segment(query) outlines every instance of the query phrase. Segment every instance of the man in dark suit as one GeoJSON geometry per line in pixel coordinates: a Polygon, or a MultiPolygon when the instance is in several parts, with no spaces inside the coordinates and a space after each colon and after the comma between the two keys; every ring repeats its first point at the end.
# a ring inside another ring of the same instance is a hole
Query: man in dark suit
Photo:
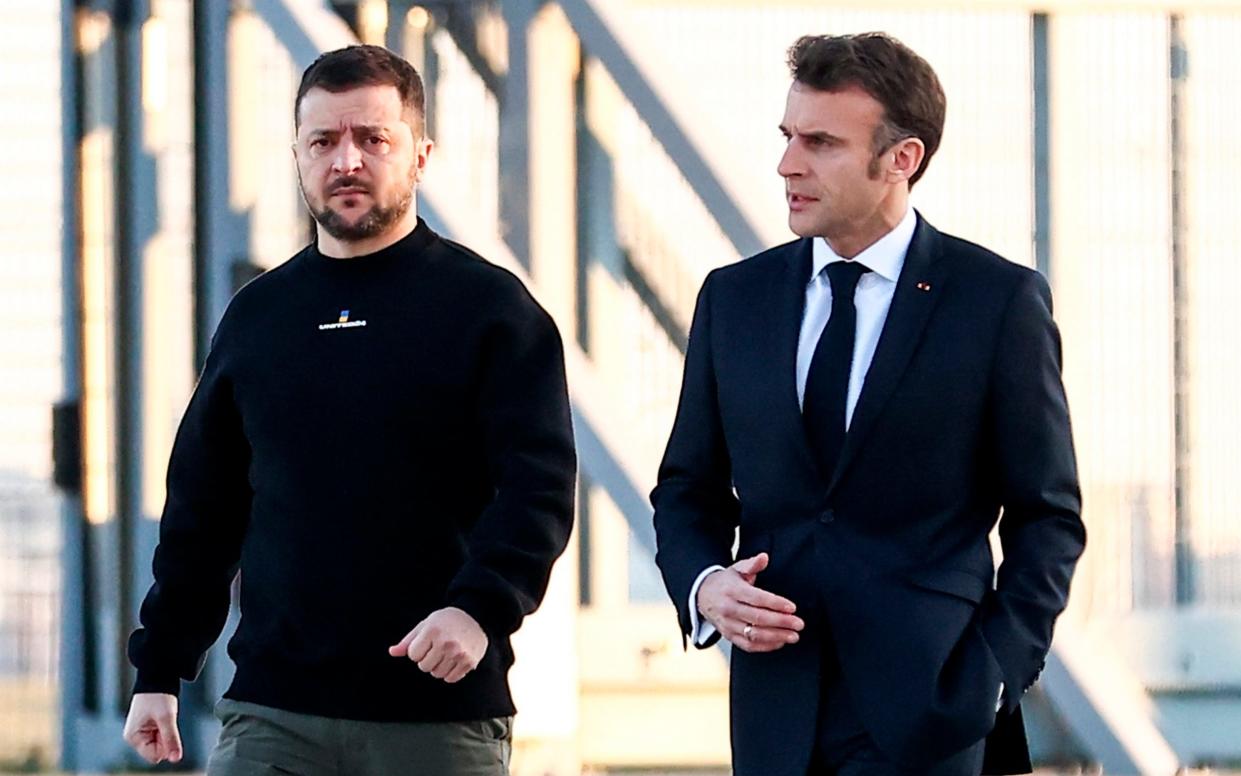
{"type": "Polygon", "coordinates": [[[1050,290],[1041,275],[936,229],[911,210],[907,196],[939,144],[945,111],[944,94],[931,67],[907,47],[883,34],[801,38],[788,53],[793,80],[781,129],[789,143],[777,169],[786,182],[790,229],[802,238],[712,272],[703,285],[692,324],[679,409],[653,495],[659,564],[685,633],[701,648],[722,636],[732,643],[731,694],[733,759],[736,776],[1020,773],[1030,770],[1019,701],[1040,673],[1085,535],[1050,290]],[[988,536],[998,519],[1004,559],[996,578],[988,536]]]}

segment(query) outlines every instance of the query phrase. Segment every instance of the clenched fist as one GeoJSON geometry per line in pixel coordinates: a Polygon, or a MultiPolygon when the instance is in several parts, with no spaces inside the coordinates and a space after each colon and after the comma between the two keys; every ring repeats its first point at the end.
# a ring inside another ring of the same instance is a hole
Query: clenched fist
{"type": "Polygon", "coordinates": [[[398,643],[389,648],[389,654],[395,657],[406,657],[416,663],[421,670],[448,683],[455,683],[477,667],[488,647],[488,638],[479,625],[469,614],[455,607],[448,607],[434,612],[417,625],[398,643]]]}
{"type": "Polygon", "coordinates": [[[174,763],[179,762],[183,755],[182,745],[177,726],[178,699],[174,695],[159,693],[137,693],[133,697],[123,733],[124,738],[144,760],[155,765],[166,760],[174,763]]]}

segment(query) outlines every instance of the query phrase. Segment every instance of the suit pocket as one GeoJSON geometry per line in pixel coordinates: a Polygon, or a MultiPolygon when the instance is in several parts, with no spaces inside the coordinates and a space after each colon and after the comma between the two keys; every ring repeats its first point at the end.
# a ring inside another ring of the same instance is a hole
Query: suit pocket
{"type": "Polygon", "coordinates": [[[990,583],[971,572],[949,568],[924,570],[906,574],[905,579],[909,584],[917,588],[954,596],[975,604],[980,603],[990,588],[990,583]]]}

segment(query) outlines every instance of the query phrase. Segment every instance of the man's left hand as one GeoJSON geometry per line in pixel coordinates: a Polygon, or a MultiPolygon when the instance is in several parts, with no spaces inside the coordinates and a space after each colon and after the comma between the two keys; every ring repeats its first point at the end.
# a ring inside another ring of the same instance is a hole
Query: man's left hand
{"type": "Polygon", "coordinates": [[[477,667],[488,647],[488,638],[475,619],[462,610],[454,607],[447,607],[434,612],[418,624],[395,645],[389,647],[389,654],[395,657],[407,657],[416,663],[421,670],[448,683],[455,683],[477,667]]]}

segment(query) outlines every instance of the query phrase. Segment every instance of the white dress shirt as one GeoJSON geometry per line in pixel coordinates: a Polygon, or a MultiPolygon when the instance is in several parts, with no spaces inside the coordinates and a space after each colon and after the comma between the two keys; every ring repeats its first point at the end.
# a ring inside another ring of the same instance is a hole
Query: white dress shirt
{"type": "MultiPolygon", "coordinates": [[[[896,227],[853,258],[871,271],[861,276],[855,291],[856,325],[853,356],[846,405],[846,430],[850,423],[894,296],[896,286],[916,225],[916,213],[910,207],[896,227]]],[[[848,260],[837,255],[824,238],[813,238],[812,271],[808,279],[797,353],[797,391],[800,405],[803,401],[810,364],[820,337],[830,317],[832,302],[830,283],[824,269],[830,263],[848,260]]],[[[724,567],[711,565],[699,575],[690,591],[689,609],[694,644],[700,646],[716,632],[714,626],[700,617],[696,604],[698,589],[707,575],[724,567]]]]}

